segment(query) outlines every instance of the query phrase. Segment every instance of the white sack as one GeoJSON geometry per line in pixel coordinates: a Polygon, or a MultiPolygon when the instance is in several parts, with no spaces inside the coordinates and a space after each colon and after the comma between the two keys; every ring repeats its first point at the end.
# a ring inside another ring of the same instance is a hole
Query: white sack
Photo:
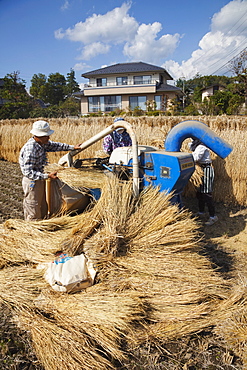
{"type": "Polygon", "coordinates": [[[70,257],[66,254],[60,254],[53,262],[49,263],[46,271],[44,276],[46,281],[51,285],[54,290],[61,292],[73,293],[84,289],[93,285],[96,272],[92,265],[92,263],[86,258],[84,254],[78,255],[79,256],[70,257]]]}

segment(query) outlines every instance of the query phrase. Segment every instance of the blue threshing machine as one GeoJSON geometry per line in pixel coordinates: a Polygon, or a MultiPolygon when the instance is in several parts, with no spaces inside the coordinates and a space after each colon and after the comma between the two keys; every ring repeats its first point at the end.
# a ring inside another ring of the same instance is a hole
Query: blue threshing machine
{"type": "Polygon", "coordinates": [[[190,120],[181,122],[172,128],[165,139],[163,151],[155,147],[138,145],[135,133],[132,127],[128,122],[120,120],[105,129],[98,134],[81,144],[81,150],[73,151],[67,154],[59,160],[59,164],[73,166],[73,156],[77,154],[119,127],[124,127],[130,135],[132,140],[132,147],[123,147],[115,149],[112,153],[109,159],[109,163],[101,165],[105,170],[114,173],[117,166],[128,170],[128,174],[133,180],[133,191],[135,196],[138,196],[139,191],[150,185],[157,187],[163,192],[174,193],[171,201],[176,203],[181,204],[181,195],[184,188],[195,170],[195,166],[192,154],[180,151],[183,141],[188,138],[198,139],[221,158],[225,158],[231,153],[232,148],[228,143],[213,132],[208,126],[201,122],[190,120]]]}

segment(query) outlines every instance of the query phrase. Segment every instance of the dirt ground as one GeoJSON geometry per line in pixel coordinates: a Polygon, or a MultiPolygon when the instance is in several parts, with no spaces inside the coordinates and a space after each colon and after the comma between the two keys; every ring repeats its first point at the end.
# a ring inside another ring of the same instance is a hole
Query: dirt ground
{"type": "Polygon", "coordinates": [[[23,218],[23,208],[22,210],[23,193],[21,181],[22,181],[22,177],[19,165],[12,163],[6,161],[0,160],[0,224],[10,218],[23,218]]]}
{"type": "MultiPolygon", "coordinates": [[[[218,270],[226,280],[237,276],[245,281],[247,280],[247,207],[231,206],[224,204],[216,204],[216,213],[219,219],[217,223],[212,226],[204,226],[204,220],[198,220],[202,237],[203,253],[210,259],[212,266],[218,270]]],[[[201,369],[224,369],[228,370],[233,369],[239,369],[243,370],[240,359],[234,354],[230,354],[231,358],[227,364],[223,360],[226,355],[227,351],[223,343],[213,336],[210,331],[168,344],[165,349],[158,354],[156,351],[152,354],[149,347],[147,354],[147,348],[140,348],[134,359],[130,360],[129,364],[125,364],[121,369],[145,369],[149,370],[168,369],[194,370],[201,369]],[[208,342],[207,350],[198,353],[198,345],[203,342],[208,342]],[[157,365],[157,355],[159,360],[157,365]]],[[[22,177],[20,172],[19,165],[0,160],[0,224],[10,218],[23,218],[22,203],[23,197],[21,181],[22,177]]],[[[11,334],[6,335],[4,322],[4,317],[3,313],[0,322],[0,334],[1,338],[6,337],[11,346],[3,354],[0,350],[0,365],[4,359],[19,355],[20,353],[11,334]]],[[[21,355],[21,360],[18,365],[10,366],[6,363],[1,369],[39,369],[33,365],[30,356],[25,357],[25,351],[21,355]]],[[[193,213],[197,213],[197,203],[195,198],[184,199],[184,206],[193,213]]],[[[6,346],[5,339],[0,339],[0,344],[6,346]]]]}

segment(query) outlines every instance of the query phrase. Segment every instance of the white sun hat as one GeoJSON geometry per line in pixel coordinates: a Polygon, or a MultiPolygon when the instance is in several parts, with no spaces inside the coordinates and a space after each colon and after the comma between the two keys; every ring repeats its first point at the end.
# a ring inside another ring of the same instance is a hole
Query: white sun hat
{"type": "MultiPolygon", "coordinates": [[[[128,122],[121,117],[118,117],[114,119],[114,123],[119,122],[120,123],[121,122],[129,124],[129,122],[128,122]]],[[[126,129],[123,127],[119,127],[115,130],[117,131],[121,131],[126,129]]]]}
{"type": "Polygon", "coordinates": [[[42,120],[38,120],[33,123],[33,127],[30,133],[38,137],[49,136],[54,133],[54,130],[51,130],[48,122],[42,120]]]}

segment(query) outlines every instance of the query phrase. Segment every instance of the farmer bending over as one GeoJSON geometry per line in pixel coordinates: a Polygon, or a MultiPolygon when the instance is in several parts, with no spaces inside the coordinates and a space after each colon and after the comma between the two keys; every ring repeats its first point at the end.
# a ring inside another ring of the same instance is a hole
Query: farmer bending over
{"type": "MultiPolygon", "coordinates": [[[[125,128],[118,128],[115,130],[110,134],[105,137],[103,141],[103,149],[106,154],[110,155],[114,149],[118,148],[119,147],[123,147],[132,146],[132,141],[129,134],[127,132],[125,128]]],[[[117,118],[113,121],[115,122],[120,121],[121,123],[121,119],[123,121],[125,120],[122,118],[117,118]]]]}
{"type": "Polygon", "coordinates": [[[55,131],[50,129],[49,123],[41,120],[40,120],[33,123],[33,129],[30,131],[33,135],[21,149],[19,159],[20,168],[23,175],[22,183],[24,194],[23,208],[24,210],[24,219],[30,221],[43,219],[47,214],[47,205],[45,193],[45,179],[49,178],[56,179],[58,174],[54,172],[48,174],[44,173],[44,166],[47,165],[47,152],[66,151],[70,151],[74,149],[80,149],[79,145],[74,146],[58,142],[49,141],[49,136],[55,131]]]}

